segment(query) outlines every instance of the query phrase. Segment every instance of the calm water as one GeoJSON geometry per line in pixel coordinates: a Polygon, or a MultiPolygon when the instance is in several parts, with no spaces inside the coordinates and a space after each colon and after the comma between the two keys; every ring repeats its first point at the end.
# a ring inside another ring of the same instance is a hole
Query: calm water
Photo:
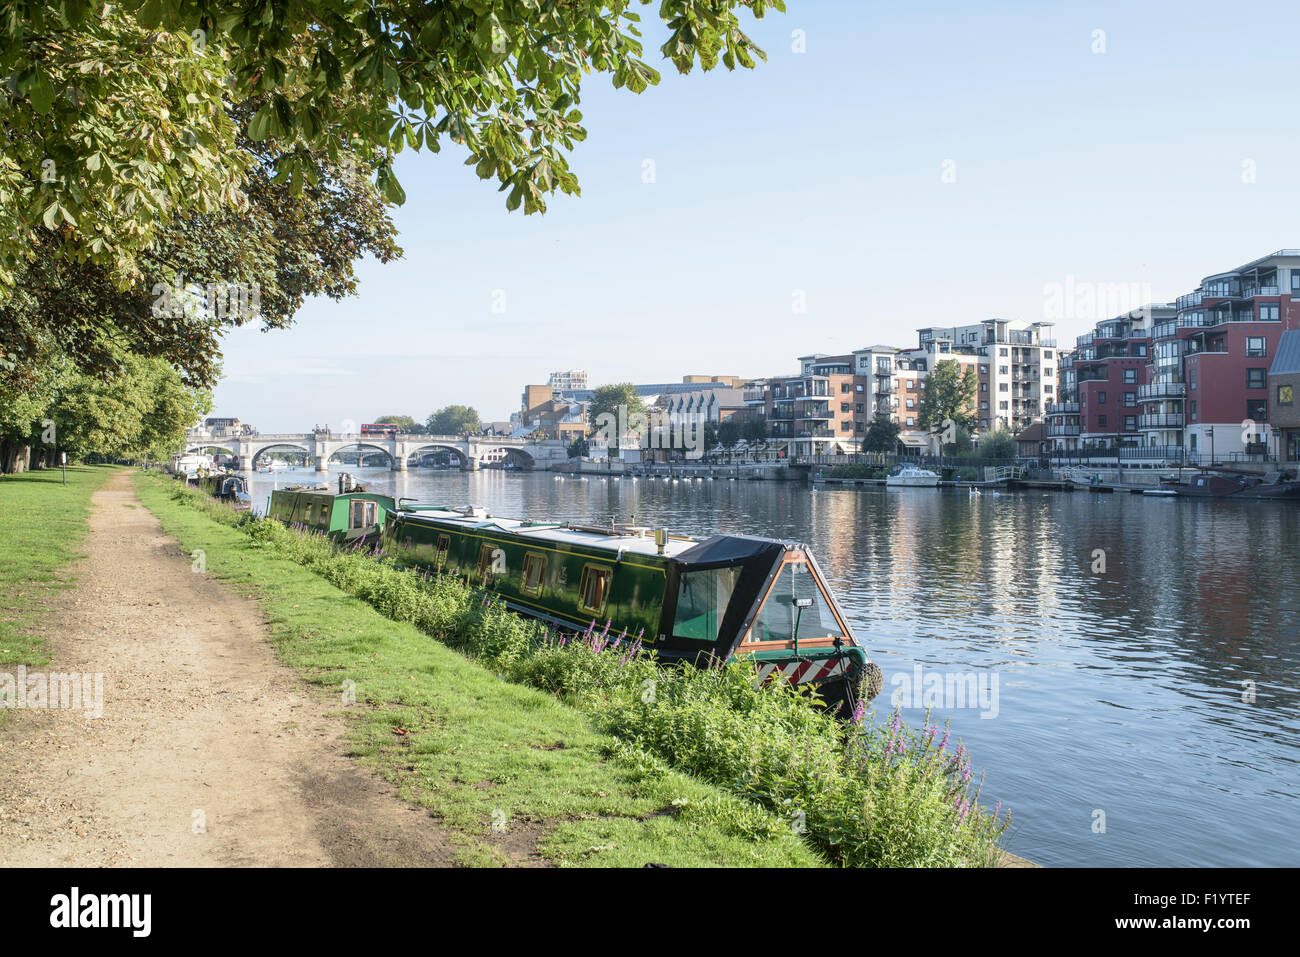
{"type": "MultiPolygon", "coordinates": [[[[897,681],[921,671],[997,676],[997,717],[982,718],[978,708],[938,710],[987,771],[983,802],[1012,808],[1014,822],[1007,849],[1046,865],[1298,865],[1300,857],[1300,505],[1195,501],[1084,492],[967,494],[923,489],[841,489],[812,492],[802,483],[579,479],[538,473],[351,470],[371,488],[432,502],[485,505],[501,515],[607,521],[613,515],[700,536],[724,530],[803,540],[811,545],[856,630],[885,672],[885,690],[875,703],[876,713],[887,713],[897,681]],[[1105,550],[1106,572],[1094,575],[1096,549],[1105,550]],[[1246,681],[1254,681],[1254,702],[1242,700],[1246,681]],[[1104,812],[1104,833],[1094,832],[1098,812],[1104,812]]],[[[314,480],[314,472],[253,476],[253,499],[260,510],[272,486],[314,480]]],[[[908,696],[902,715],[919,726],[925,714],[908,696]]]]}

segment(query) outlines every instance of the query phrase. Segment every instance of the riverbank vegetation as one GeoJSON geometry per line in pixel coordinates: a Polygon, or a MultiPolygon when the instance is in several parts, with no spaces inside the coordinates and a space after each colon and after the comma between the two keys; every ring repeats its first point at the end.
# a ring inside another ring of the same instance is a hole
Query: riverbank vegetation
{"type": "MultiPolygon", "coordinates": [[[[783,819],[721,789],[653,762],[598,728],[582,713],[546,693],[502,679],[501,674],[430,638],[409,620],[396,621],[249,535],[229,508],[180,490],[174,481],[139,476],[137,494],[189,554],[202,550],[206,571],[259,602],[279,657],[336,702],[349,723],[351,754],[394,783],[404,798],[421,806],[464,839],[455,856],[463,864],[490,866],[540,860],[562,866],[714,866],[811,867],[825,863],[783,819]],[[342,703],[349,691],[357,703],[342,703]]],[[[405,607],[395,593],[391,611],[405,607]]]]}
{"type": "Polygon", "coordinates": [[[67,486],[62,484],[62,471],[58,469],[0,477],[0,668],[21,664],[39,666],[49,662],[40,622],[56,592],[70,587],[73,582],[69,566],[77,556],[78,545],[86,534],[91,496],[103,483],[112,470],[104,467],[71,467],[66,470],[67,486]]]}
{"type": "MultiPolygon", "coordinates": [[[[595,622],[583,635],[563,635],[509,612],[492,596],[451,577],[425,577],[396,568],[381,555],[336,549],[328,540],[235,512],[190,490],[143,478],[141,491],[150,507],[171,517],[179,510],[208,517],[243,538],[239,551],[295,563],[395,621],[458,651],[504,681],[544,692],[588,718],[596,729],[618,742],[612,752],[647,775],[682,771],[721,789],[768,822],[776,820],[826,863],[850,866],[992,866],[1007,818],[981,807],[968,753],[936,725],[906,728],[895,715],[882,725],[858,713],[850,726],[839,724],[785,684],[755,686],[752,670],[742,662],[708,670],[660,666],[632,636],[612,634],[595,622]]],[[[397,656],[384,667],[415,674],[403,659],[410,648],[385,649],[397,656]]]]}

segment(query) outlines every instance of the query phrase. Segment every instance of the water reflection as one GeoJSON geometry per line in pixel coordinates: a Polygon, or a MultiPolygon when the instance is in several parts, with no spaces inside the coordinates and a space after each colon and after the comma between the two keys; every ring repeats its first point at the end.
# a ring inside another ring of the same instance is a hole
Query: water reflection
{"type": "MultiPolygon", "coordinates": [[[[800,483],[581,478],[536,474],[353,470],[374,489],[430,501],[483,504],[502,514],[606,522],[613,516],[700,535],[728,531],[802,540],[812,546],[852,622],[887,675],[876,713],[888,711],[891,679],[921,667],[952,672],[995,672],[999,677],[999,713],[991,720],[968,708],[945,715],[987,771],[985,798],[1011,806],[1016,822],[1009,849],[1047,865],[1295,865],[1300,857],[1298,713],[1300,702],[1300,507],[1270,502],[1188,501],[1083,492],[971,495],[923,489],[837,489],[812,492],[800,483]],[[1105,812],[1106,831],[1094,834],[1095,811],[1105,812]],[[1254,682],[1255,702],[1243,701],[1244,682],[1254,682]],[[1104,552],[1105,572],[1096,572],[1098,550],[1104,552]]],[[[311,471],[252,476],[254,501],[263,503],[272,485],[316,480],[311,471]]],[[[905,707],[905,718],[920,722],[922,712],[905,707]]]]}

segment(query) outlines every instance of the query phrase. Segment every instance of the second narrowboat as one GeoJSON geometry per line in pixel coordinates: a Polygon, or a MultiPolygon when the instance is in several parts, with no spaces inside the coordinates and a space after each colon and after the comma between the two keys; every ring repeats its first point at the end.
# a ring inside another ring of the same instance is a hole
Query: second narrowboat
{"type": "Polygon", "coordinates": [[[327,486],[307,487],[296,486],[272,491],[265,515],[287,525],[299,525],[311,531],[323,534],[340,544],[372,543],[378,541],[386,520],[397,505],[392,496],[364,491],[364,487],[351,483],[349,476],[340,476],[338,491],[331,491],[327,486]]]}

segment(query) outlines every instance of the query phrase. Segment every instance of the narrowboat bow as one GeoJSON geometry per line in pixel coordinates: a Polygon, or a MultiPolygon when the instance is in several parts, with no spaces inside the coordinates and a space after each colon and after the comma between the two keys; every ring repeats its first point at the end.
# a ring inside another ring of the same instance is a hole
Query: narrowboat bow
{"type": "Polygon", "coordinates": [[[482,509],[400,504],[382,529],[385,552],[405,567],[461,576],[499,594],[511,609],[569,631],[609,622],[610,633],[636,636],[662,660],[702,665],[739,657],[751,658],[761,678],[817,687],[828,707],[850,710],[861,696],[868,700],[879,692],[883,676],[851,629],[806,545],[750,536],[718,535],[703,540],[630,525],[593,526],[496,518],[482,509]]]}

